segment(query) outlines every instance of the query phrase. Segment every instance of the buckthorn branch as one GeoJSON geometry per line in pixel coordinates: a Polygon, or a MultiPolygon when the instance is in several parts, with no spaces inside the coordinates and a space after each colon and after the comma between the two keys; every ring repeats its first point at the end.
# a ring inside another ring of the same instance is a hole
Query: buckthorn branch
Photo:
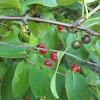
{"type": "MultiPolygon", "coordinates": [[[[42,23],[46,23],[50,24],[63,26],[67,28],[75,28],[79,30],[85,31],[91,35],[94,36],[100,36],[100,33],[98,32],[96,32],[92,30],[89,28],[78,26],[86,20],[86,18],[85,17],[79,20],[74,23],[70,24],[72,23],[64,23],[50,20],[43,19],[32,17],[30,17],[26,15],[27,16],[18,17],[12,16],[14,17],[10,16],[0,16],[0,20],[14,21],[21,21],[25,23],[26,25],[27,23],[27,21],[35,21],[36,22],[37,21],[42,23]]],[[[89,17],[93,15],[94,13],[100,9],[100,5],[99,4],[96,8],[91,11],[88,15],[89,17]]]]}
{"type": "MultiPolygon", "coordinates": [[[[35,47],[22,45],[9,44],[9,43],[0,42],[0,44],[5,45],[6,45],[14,47],[18,47],[31,49],[40,50],[45,50],[55,52],[59,52],[59,50],[48,49],[35,47]]],[[[76,59],[83,63],[85,63],[96,66],[100,67],[100,65],[95,63],[89,62],[78,57],[72,54],[66,52],[65,55],[67,55],[76,59]]]]}

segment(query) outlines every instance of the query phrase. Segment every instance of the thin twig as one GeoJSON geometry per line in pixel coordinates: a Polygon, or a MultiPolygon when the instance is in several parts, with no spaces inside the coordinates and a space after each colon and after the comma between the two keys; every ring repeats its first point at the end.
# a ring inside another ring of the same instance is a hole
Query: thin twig
{"type": "Polygon", "coordinates": [[[60,75],[65,77],[65,75],[59,72],[56,72],[56,74],[60,75]]]}
{"type": "Polygon", "coordinates": [[[91,17],[96,11],[100,10],[100,5],[99,5],[89,13],[88,17],[91,17]]]}
{"type": "MultiPolygon", "coordinates": [[[[91,11],[93,10],[89,7],[87,7],[89,11],[91,11]]],[[[78,2],[82,7],[83,5],[81,2],[78,2]]]]}
{"type": "MultiPolygon", "coordinates": [[[[54,52],[61,52],[58,50],[48,49],[35,47],[22,45],[9,44],[9,43],[0,42],[0,44],[5,45],[11,46],[14,47],[18,47],[31,49],[42,50],[46,50],[54,52]]],[[[92,65],[94,65],[100,67],[100,65],[99,65],[95,63],[89,62],[78,57],[69,53],[65,53],[65,54],[78,60],[82,62],[82,63],[86,63],[92,65]]]]}
{"type": "MultiPolygon", "coordinates": [[[[99,9],[100,11],[100,5],[99,5],[95,8],[90,12],[89,11],[88,17],[91,17],[94,13],[95,15],[95,11],[96,13],[99,9]]],[[[82,23],[86,21],[86,15],[85,17],[79,20],[77,20],[77,25],[81,25],[82,23]]],[[[100,33],[99,32],[99,34],[100,34],[100,33]]]]}
{"type": "Polygon", "coordinates": [[[22,58],[30,64],[34,66],[36,64],[34,64],[26,58],[22,58]]]}
{"type": "Polygon", "coordinates": [[[88,84],[89,87],[96,87],[96,85],[92,85],[88,84]]]}
{"type": "Polygon", "coordinates": [[[37,53],[37,55],[38,55],[44,60],[46,60],[44,57],[37,53]]]}
{"type": "MultiPolygon", "coordinates": [[[[25,61],[34,66],[36,64],[34,64],[29,60],[27,58],[23,58],[25,61]]],[[[65,75],[59,72],[57,72],[57,74],[65,77],[65,75]]],[[[52,69],[52,71],[53,71],[53,70],[52,69]]]]}

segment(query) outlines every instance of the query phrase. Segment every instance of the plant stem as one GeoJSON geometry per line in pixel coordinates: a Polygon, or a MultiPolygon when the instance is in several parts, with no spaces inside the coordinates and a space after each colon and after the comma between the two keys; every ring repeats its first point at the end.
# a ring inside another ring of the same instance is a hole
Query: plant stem
{"type": "MultiPolygon", "coordinates": [[[[9,44],[9,43],[0,42],[0,44],[5,45],[11,46],[14,47],[18,47],[31,49],[42,50],[46,50],[54,52],[59,52],[59,50],[47,49],[35,47],[22,45],[9,44]]],[[[65,55],[67,55],[76,59],[82,62],[82,63],[86,63],[92,65],[94,65],[100,67],[100,65],[95,63],[89,62],[78,57],[74,55],[69,53],[65,53],[65,55]]]]}

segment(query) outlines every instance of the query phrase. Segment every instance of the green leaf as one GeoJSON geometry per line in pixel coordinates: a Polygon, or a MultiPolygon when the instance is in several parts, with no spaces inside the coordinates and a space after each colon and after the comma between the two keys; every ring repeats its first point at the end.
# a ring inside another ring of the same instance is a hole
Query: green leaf
{"type": "Polygon", "coordinates": [[[66,70],[65,82],[65,86],[67,95],[69,100],[91,100],[90,95],[89,89],[87,84],[86,84],[85,80],[83,76],[76,72],[72,72],[68,70],[67,72],[66,70]]]}
{"type": "Polygon", "coordinates": [[[96,42],[95,46],[97,54],[100,56],[100,40],[99,38],[96,42]]]}
{"type": "Polygon", "coordinates": [[[29,42],[29,35],[23,32],[20,32],[20,35],[23,40],[24,38],[24,41],[29,42]]]}
{"type": "MultiPolygon", "coordinates": [[[[0,15],[11,16],[15,15],[14,14],[14,10],[12,9],[7,9],[2,12],[0,12],[0,15]]],[[[0,30],[1,32],[1,28],[0,30]]],[[[7,30],[3,30],[5,31],[7,30]]],[[[10,26],[9,25],[9,27],[10,27],[10,26]]],[[[6,33],[7,32],[5,32],[5,33],[6,33]]],[[[0,32],[0,34],[1,34],[1,33],[0,32]]]]}
{"type": "Polygon", "coordinates": [[[90,91],[92,100],[99,100],[96,98],[98,98],[96,90],[96,87],[91,87],[90,89],[89,87],[90,91]]]}
{"type": "Polygon", "coordinates": [[[4,75],[7,69],[7,67],[5,63],[4,62],[0,62],[0,77],[1,79],[4,75]]]}
{"type": "Polygon", "coordinates": [[[29,87],[29,90],[23,95],[26,97],[30,98],[32,100],[40,100],[40,98],[35,98],[35,97],[31,89],[29,87]]]}
{"type": "Polygon", "coordinates": [[[100,100],[100,89],[99,91],[98,87],[96,87],[96,91],[98,96],[98,100],[100,100]]]}
{"type": "Polygon", "coordinates": [[[42,23],[29,22],[29,26],[31,30],[33,35],[36,37],[41,38],[47,33],[48,28],[48,24],[42,23]]]}
{"type": "Polygon", "coordinates": [[[45,6],[52,7],[57,6],[56,0],[24,0],[26,1],[22,2],[22,6],[24,6],[34,4],[41,4],[45,6]]]}
{"type": "Polygon", "coordinates": [[[92,29],[97,32],[100,32],[100,17],[94,17],[96,18],[91,18],[84,22],[83,25],[86,27],[88,27],[92,29]]]}
{"type": "MultiPolygon", "coordinates": [[[[0,44],[0,57],[11,58],[19,58],[27,56],[27,52],[26,52],[25,48],[17,47],[13,46],[5,45],[0,44]]],[[[6,37],[1,40],[0,42],[8,43],[11,44],[22,45],[21,41],[20,41],[16,35],[10,35],[6,37]]]]}
{"type": "Polygon", "coordinates": [[[49,12],[43,14],[43,18],[48,20],[52,20],[56,21],[56,19],[55,19],[53,14],[49,12]]]}
{"type": "Polygon", "coordinates": [[[99,78],[98,74],[90,70],[90,71],[87,72],[90,74],[87,75],[86,80],[88,84],[95,84],[96,86],[96,82],[99,78]]]}
{"type": "Polygon", "coordinates": [[[54,74],[51,81],[51,90],[53,94],[56,98],[59,98],[58,93],[57,95],[56,84],[56,74],[54,74]]]}
{"type": "Polygon", "coordinates": [[[11,67],[10,66],[6,73],[3,79],[1,86],[1,96],[2,100],[14,100],[14,98],[12,92],[12,82],[14,70],[14,66],[11,67]]]}
{"type": "Polygon", "coordinates": [[[30,46],[37,46],[38,42],[38,38],[36,38],[31,32],[30,36],[29,41],[30,46]]]}
{"type": "Polygon", "coordinates": [[[19,0],[0,0],[0,8],[16,8],[20,9],[20,5],[19,0]]]}
{"type": "Polygon", "coordinates": [[[92,35],[91,40],[91,42],[87,44],[83,44],[85,48],[89,53],[89,57],[95,62],[99,64],[100,64],[100,58],[99,60],[100,56],[100,55],[98,55],[96,51],[96,47],[95,44],[96,46],[96,41],[100,39],[99,37],[93,37],[92,35]]]}
{"type": "MultiPolygon", "coordinates": [[[[65,86],[65,77],[62,76],[57,74],[56,81],[57,92],[60,98],[60,100],[68,100],[66,93],[65,86]]],[[[59,69],[58,70],[59,72],[59,69]]]]}
{"type": "Polygon", "coordinates": [[[80,1],[85,1],[83,0],[57,0],[58,5],[69,5],[75,2],[80,1]]]}
{"type": "Polygon", "coordinates": [[[28,6],[24,6],[22,7],[21,7],[20,11],[20,15],[24,15],[27,10],[30,10],[30,7],[28,6]]]}
{"type": "Polygon", "coordinates": [[[29,76],[30,68],[27,64],[26,66],[24,61],[20,61],[22,62],[19,62],[17,66],[15,71],[14,76],[12,83],[12,88],[14,96],[17,97],[21,96],[28,90],[29,86],[29,76]]]}
{"type": "MultiPolygon", "coordinates": [[[[30,61],[34,64],[39,63],[43,63],[43,59],[39,56],[41,55],[39,55],[33,51],[34,52],[32,52],[28,55],[27,59],[30,61]]],[[[32,66],[32,65],[31,64],[31,66],[32,66]]]]}
{"type": "Polygon", "coordinates": [[[49,67],[38,64],[36,64],[33,68],[30,74],[30,85],[33,92],[36,98],[37,97],[43,97],[47,95],[48,91],[50,91],[50,81],[52,76],[52,72],[50,68],[49,67]]]}
{"type": "Polygon", "coordinates": [[[58,69],[60,62],[67,49],[63,52],[61,51],[57,53],[57,58],[58,60],[56,69],[54,74],[51,80],[50,86],[51,88],[51,90],[53,94],[56,98],[60,98],[59,97],[57,93],[56,86],[56,73],[58,69]]]}

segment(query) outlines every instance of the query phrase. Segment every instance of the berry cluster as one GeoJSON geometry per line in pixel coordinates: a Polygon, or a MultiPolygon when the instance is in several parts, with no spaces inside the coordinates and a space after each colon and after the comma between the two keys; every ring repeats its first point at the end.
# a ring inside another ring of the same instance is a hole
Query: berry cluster
{"type": "MultiPolygon", "coordinates": [[[[88,35],[84,35],[81,40],[81,41],[79,41],[80,40],[74,40],[71,45],[73,49],[77,49],[81,47],[82,45],[82,43],[80,42],[82,41],[84,44],[88,44],[91,40],[90,36],[88,35]]],[[[65,27],[62,26],[57,26],[58,31],[60,31],[65,27]]]]}
{"type": "MultiPolygon", "coordinates": [[[[50,54],[51,61],[52,59],[56,64],[57,58],[57,53],[54,52],[50,54]]],[[[52,65],[52,62],[49,60],[45,60],[44,63],[44,65],[49,66],[50,68],[54,67],[52,65]]],[[[41,48],[45,48],[43,43],[39,43],[37,46],[37,47],[41,48]]],[[[39,50],[40,53],[44,55],[47,51],[48,50],[39,50]]]]}

